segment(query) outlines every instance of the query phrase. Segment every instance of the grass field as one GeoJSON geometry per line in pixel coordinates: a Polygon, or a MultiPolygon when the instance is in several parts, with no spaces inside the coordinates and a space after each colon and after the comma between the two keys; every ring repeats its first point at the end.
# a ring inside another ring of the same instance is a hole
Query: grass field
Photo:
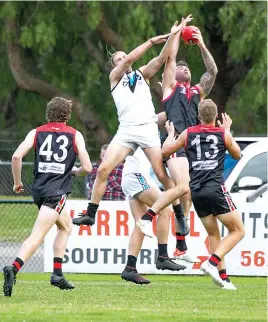
{"type": "Polygon", "coordinates": [[[48,284],[49,274],[21,274],[13,290],[12,298],[1,297],[0,304],[0,321],[47,321],[51,322],[82,321],[168,321],[266,321],[266,278],[232,278],[233,283],[238,287],[238,291],[224,291],[214,285],[208,277],[184,276],[146,276],[153,282],[148,286],[142,286],[122,281],[118,275],[100,275],[68,274],[68,278],[75,283],[76,289],[72,291],[62,291],[48,284]]]}

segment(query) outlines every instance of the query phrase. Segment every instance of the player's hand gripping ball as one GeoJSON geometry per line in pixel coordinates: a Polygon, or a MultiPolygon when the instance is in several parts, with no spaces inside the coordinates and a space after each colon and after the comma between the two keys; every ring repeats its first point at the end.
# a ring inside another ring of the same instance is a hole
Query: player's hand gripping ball
{"type": "Polygon", "coordinates": [[[192,37],[193,34],[197,32],[195,31],[199,31],[199,29],[197,27],[193,26],[188,26],[184,27],[181,33],[181,36],[185,43],[191,45],[197,44],[198,40],[192,37]]]}

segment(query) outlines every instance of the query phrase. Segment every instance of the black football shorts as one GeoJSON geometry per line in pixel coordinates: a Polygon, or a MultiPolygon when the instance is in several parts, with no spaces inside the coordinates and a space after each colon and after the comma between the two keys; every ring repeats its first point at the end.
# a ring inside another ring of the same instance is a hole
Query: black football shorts
{"type": "Polygon", "coordinates": [[[60,216],[60,214],[64,207],[67,199],[67,195],[65,193],[64,195],[60,195],[49,197],[45,197],[33,196],[34,203],[38,206],[39,210],[41,207],[42,206],[46,206],[50,208],[55,210],[60,216]]]}
{"type": "MultiPolygon", "coordinates": [[[[188,158],[187,157],[184,147],[181,148],[171,155],[169,157],[163,158],[163,162],[165,163],[170,159],[175,158],[184,157],[188,158]]],[[[161,137],[161,147],[165,141],[166,137],[161,137]]],[[[174,137],[176,138],[179,136],[174,137]]]]}
{"type": "Polygon", "coordinates": [[[219,186],[204,186],[198,190],[194,190],[191,192],[193,204],[198,216],[201,218],[211,215],[211,214],[215,216],[228,213],[237,209],[233,202],[224,184],[219,186]]]}

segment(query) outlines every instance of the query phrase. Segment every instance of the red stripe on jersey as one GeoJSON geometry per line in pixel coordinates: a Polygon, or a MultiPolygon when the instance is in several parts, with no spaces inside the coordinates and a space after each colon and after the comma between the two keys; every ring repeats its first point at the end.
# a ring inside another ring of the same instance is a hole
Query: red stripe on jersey
{"type": "Polygon", "coordinates": [[[184,146],[184,149],[186,152],[188,144],[188,140],[189,130],[188,132],[189,128],[187,128],[186,131],[186,138],[184,146]]]}
{"type": "Polygon", "coordinates": [[[77,146],[75,142],[76,136],[76,131],[75,134],[73,136],[73,145],[74,151],[77,156],[78,152],[77,146]]]}
{"type": "Polygon", "coordinates": [[[215,132],[220,132],[224,133],[224,128],[222,128],[216,127],[212,125],[198,124],[200,125],[190,127],[186,130],[189,132],[193,133],[198,132],[198,133],[215,132]]]}
{"type": "Polygon", "coordinates": [[[230,197],[225,185],[221,185],[222,190],[224,194],[224,196],[226,200],[229,207],[230,211],[234,211],[236,209],[232,201],[231,197],[230,197]]]}
{"type": "Polygon", "coordinates": [[[34,140],[34,150],[36,147],[37,133],[38,133],[37,128],[36,130],[34,140]]]}
{"type": "Polygon", "coordinates": [[[224,193],[227,193],[227,189],[225,185],[223,185],[221,186],[224,193]]]}
{"type": "Polygon", "coordinates": [[[34,140],[34,149],[36,146],[36,142],[37,136],[39,132],[63,132],[73,134],[73,145],[74,151],[77,155],[78,153],[77,147],[75,142],[76,132],[77,132],[76,129],[72,128],[73,127],[68,126],[64,123],[56,122],[50,122],[48,123],[43,125],[37,128],[34,140]]]}
{"type": "Polygon", "coordinates": [[[176,84],[172,90],[171,94],[166,98],[161,100],[162,104],[163,103],[169,100],[173,95],[178,85],[176,84]]]}
{"type": "Polygon", "coordinates": [[[37,128],[37,132],[64,132],[69,133],[75,135],[76,131],[75,129],[71,127],[66,125],[65,123],[55,122],[49,122],[37,128]]]}
{"type": "Polygon", "coordinates": [[[192,88],[197,90],[200,95],[200,87],[197,85],[193,86],[192,88]]]}
{"type": "Polygon", "coordinates": [[[55,209],[56,212],[60,213],[60,211],[61,211],[64,204],[66,200],[66,195],[62,195],[61,199],[57,205],[55,209]]]}

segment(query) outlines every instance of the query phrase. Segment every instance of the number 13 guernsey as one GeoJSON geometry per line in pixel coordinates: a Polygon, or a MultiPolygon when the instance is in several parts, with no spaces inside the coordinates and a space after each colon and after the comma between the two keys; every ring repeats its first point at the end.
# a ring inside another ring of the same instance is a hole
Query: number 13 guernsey
{"type": "Polygon", "coordinates": [[[71,172],[76,159],[77,150],[75,140],[76,131],[74,128],[70,127],[63,123],[48,123],[37,128],[34,142],[35,152],[34,177],[32,188],[32,196],[48,197],[71,193],[72,190],[71,183],[71,172]]]}

